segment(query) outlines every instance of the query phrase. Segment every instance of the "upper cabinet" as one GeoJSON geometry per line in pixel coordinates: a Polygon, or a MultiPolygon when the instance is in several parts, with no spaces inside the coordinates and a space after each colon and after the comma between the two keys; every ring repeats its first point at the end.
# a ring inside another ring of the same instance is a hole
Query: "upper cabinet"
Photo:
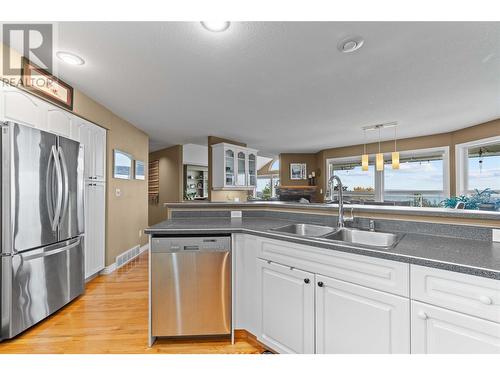
{"type": "Polygon", "coordinates": [[[78,124],[79,134],[79,141],[84,146],[85,160],[85,179],[95,181],[105,181],[106,171],[106,130],[85,120],[81,120],[78,124]]]}
{"type": "Polygon", "coordinates": [[[212,146],[212,167],[213,189],[252,189],[256,187],[257,177],[257,171],[256,167],[257,157],[257,150],[225,143],[220,143],[212,146]]]}
{"type": "Polygon", "coordinates": [[[52,133],[66,137],[71,138],[74,131],[72,133],[72,127],[76,126],[75,122],[75,116],[59,108],[55,107],[49,106],[46,112],[46,130],[52,133]]]}
{"type": "Polygon", "coordinates": [[[4,86],[0,88],[0,121],[10,121],[29,126],[74,140],[79,142],[84,146],[85,154],[85,179],[95,181],[105,181],[106,169],[106,130],[67,111],[43,100],[31,94],[17,88],[4,86]]]}
{"type": "Polygon", "coordinates": [[[0,91],[0,116],[2,121],[11,121],[44,130],[44,128],[46,121],[46,114],[47,104],[34,96],[23,91],[12,87],[3,87],[0,91]]]}

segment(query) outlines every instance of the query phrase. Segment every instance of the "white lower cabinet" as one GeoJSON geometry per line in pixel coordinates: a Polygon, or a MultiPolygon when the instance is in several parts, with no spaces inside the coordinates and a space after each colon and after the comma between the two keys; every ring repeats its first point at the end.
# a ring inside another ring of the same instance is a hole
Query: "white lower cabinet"
{"type": "Polygon", "coordinates": [[[92,276],[103,269],[105,266],[105,193],[106,195],[105,183],[99,182],[86,182],[85,185],[85,270],[85,278],[92,276]]]}
{"type": "Polygon", "coordinates": [[[349,254],[249,235],[238,235],[236,272],[241,272],[243,277],[236,275],[237,294],[237,326],[252,332],[263,344],[280,353],[329,353],[333,354],[354,353],[362,354],[379,353],[415,353],[500,354],[500,281],[446,270],[406,264],[382,259],[349,254]]]}
{"type": "Polygon", "coordinates": [[[345,354],[359,353],[364,354],[373,354],[410,353],[410,304],[409,299],[319,275],[316,275],[316,353],[345,354]]]}
{"type": "Polygon", "coordinates": [[[260,326],[260,340],[271,348],[281,353],[314,353],[314,311],[315,307],[314,274],[258,259],[259,275],[260,304],[259,309],[261,321],[260,326]]]}
{"type": "Polygon", "coordinates": [[[418,302],[412,300],[412,338],[411,342],[412,348],[412,353],[429,354],[500,354],[500,324],[449,310],[418,302]]]}

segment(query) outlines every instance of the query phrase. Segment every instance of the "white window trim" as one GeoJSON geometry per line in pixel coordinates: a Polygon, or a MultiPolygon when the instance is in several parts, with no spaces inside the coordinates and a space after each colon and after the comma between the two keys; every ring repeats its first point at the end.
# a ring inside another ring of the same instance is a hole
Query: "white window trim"
{"type": "Polygon", "coordinates": [[[500,136],[496,136],[494,137],[490,137],[468,142],[455,145],[455,153],[456,175],[456,195],[466,195],[469,193],[468,184],[468,149],[472,147],[485,146],[496,143],[500,142],[500,136]]]}
{"type": "MultiPolygon", "coordinates": [[[[450,167],[449,146],[442,146],[444,147],[439,147],[420,149],[404,151],[400,151],[400,157],[405,157],[409,155],[413,155],[416,156],[424,154],[441,153],[443,154],[443,194],[445,198],[450,198],[450,167]]],[[[329,166],[330,162],[339,163],[360,162],[361,156],[353,156],[349,157],[327,158],[325,167],[327,174],[325,192],[328,190],[328,182],[330,178],[330,171],[329,166]]],[[[375,200],[378,202],[383,202],[384,194],[384,176],[383,172],[377,172],[375,169],[375,179],[374,183],[375,191],[375,200]]],[[[384,158],[391,156],[391,152],[384,153],[384,158]]],[[[369,154],[370,159],[374,158],[376,154],[369,154]]]]}

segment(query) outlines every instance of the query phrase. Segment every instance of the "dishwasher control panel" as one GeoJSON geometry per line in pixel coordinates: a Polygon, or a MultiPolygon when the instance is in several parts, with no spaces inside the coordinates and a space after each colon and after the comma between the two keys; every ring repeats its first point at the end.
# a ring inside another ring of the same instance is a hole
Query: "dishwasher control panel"
{"type": "Polygon", "coordinates": [[[231,249],[231,237],[208,237],[153,237],[151,240],[152,244],[151,249],[152,253],[159,252],[170,252],[193,251],[204,251],[208,250],[213,251],[227,251],[231,249]]]}

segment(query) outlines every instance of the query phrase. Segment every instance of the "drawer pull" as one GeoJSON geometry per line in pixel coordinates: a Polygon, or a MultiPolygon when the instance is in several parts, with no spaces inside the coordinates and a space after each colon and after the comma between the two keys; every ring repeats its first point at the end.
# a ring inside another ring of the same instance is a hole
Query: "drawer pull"
{"type": "Polygon", "coordinates": [[[419,318],[423,320],[427,320],[428,319],[428,315],[423,311],[419,311],[417,315],[418,315],[419,318]]]}
{"type": "Polygon", "coordinates": [[[480,302],[486,305],[491,305],[493,301],[492,300],[490,297],[486,296],[485,297],[484,295],[479,297],[480,302]]]}

